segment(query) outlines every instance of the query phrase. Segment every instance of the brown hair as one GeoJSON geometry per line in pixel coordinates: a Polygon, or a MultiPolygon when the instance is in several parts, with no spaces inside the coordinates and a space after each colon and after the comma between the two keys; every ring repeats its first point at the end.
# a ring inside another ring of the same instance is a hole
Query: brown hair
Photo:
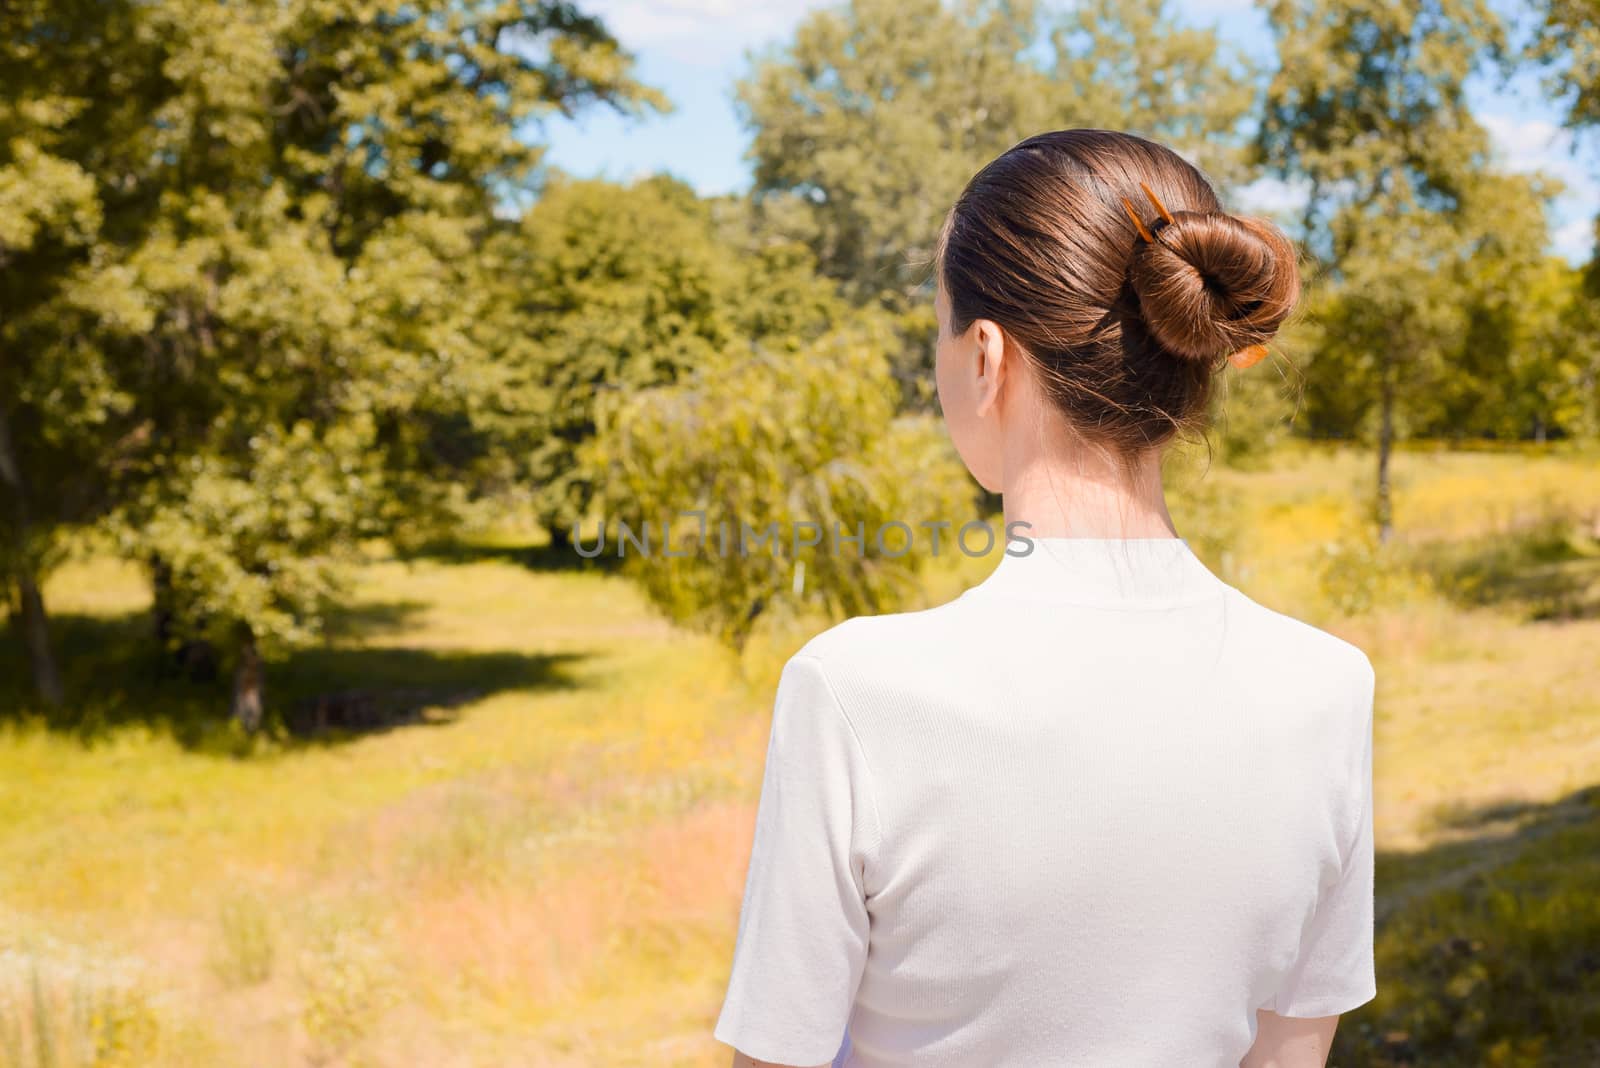
{"type": "Polygon", "coordinates": [[[1214,378],[1232,352],[1269,341],[1294,308],[1300,289],[1294,246],[1270,222],[1227,215],[1203,174],[1168,148],[1130,134],[1081,129],[1038,134],[1010,149],[973,176],[951,210],[940,236],[936,262],[957,335],[979,318],[995,321],[1020,345],[1075,432],[1126,457],[1203,426],[1214,378]],[[1144,241],[1122,202],[1126,196],[1154,238],[1144,241]],[[1168,208],[1173,221],[1160,220],[1141,182],[1168,208]]]}

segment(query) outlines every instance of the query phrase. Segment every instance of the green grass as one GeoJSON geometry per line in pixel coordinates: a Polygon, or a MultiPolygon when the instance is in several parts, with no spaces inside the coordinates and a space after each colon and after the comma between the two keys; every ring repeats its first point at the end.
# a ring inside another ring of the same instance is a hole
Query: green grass
{"type": "Polygon", "coordinates": [[[1499,806],[1484,816],[1494,823],[1516,818],[1519,830],[1471,838],[1430,851],[1420,862],[1404,856],[1387,858],[1379,873],[1387,889],[1379,946],[1380,997],[1354,1017],[1340,1038],[1338,1053],[1349,1064],[1410,1065],[1574,1066],[1600,1064],[1600,864],[1600,788],[1591,788],[1545,805],[1499,806]]]}
{"type": "MultiPolygon", "coordinates": [[[[330,643],[273,667],[267,701],[282,714],[331,695],[402,718],[387,731],[246,739],[218,718],[225,686],[166,678],[149,652],[148,598],[139,572],[97,555],[65,565],[48,585],[71,693],[71,712],[46,719],[29,712],[14,634],[0,642],[0,1065],[724,1064],[727,1054],[709,1038],[731,950],[775,673],[806,627],[758,634],[743,660],[660,621],[625,580],[512,544],[482,543],[408,562],[378,558],[362,569],[330,643]]],[[[1335,1062],[1346,1065],[1594,1064],[1600,935],[1593,858],[1600,849],[1600,601],[1600,461],[1564,451],[1403,452],[1396,460],[1398,538],[1379,548],[1360,529],[1371,458],[1356,452],[1294,446],[1257,471],[1173,466],[1173,515],[1215,568],[1262,601],[1325,625],[1369,650],[1378,668],[1379,999],[1341,1025],[1335,1062]]],[[[983,564],[958,559],[928,576],[927,598],[943,599],[981,576],[983,564]]]]}

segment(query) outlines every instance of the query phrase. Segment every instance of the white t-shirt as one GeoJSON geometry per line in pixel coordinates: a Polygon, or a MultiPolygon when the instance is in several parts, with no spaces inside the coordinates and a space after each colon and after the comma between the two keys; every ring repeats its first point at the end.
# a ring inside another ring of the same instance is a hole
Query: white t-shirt
{"type": "Polygon", "coordinates": [[[1300,1018],[1341,1014],[1373,999],[1372,666],[1360,648],[1260,605],[1212,574],[1181,538],[1154,539],[1034,539],[1030,556],[1003,556],[991,576],[952,602],[930,610],[852,619],[816,637],[787,663],[778,687],[731,979],[714,1035],[754,1058],[788,1065],[1153,1068],[1237,1065],[1254,1041],[1257,1007],[1300,1018]]]}

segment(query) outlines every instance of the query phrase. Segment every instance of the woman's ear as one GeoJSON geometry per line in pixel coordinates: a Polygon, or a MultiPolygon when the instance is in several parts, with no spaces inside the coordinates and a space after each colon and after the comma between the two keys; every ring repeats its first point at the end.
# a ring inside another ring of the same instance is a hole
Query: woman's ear
{"type": "Polygon", "coordinates": [[[979,364],[977,385],[976,414],[981,417],[987,417],[999,403],[1002,389],[1010,371],[1007,349],[1007,341],[1003,329],[993,321],[980,319],[975,321],[972,326],[979,364]]]}

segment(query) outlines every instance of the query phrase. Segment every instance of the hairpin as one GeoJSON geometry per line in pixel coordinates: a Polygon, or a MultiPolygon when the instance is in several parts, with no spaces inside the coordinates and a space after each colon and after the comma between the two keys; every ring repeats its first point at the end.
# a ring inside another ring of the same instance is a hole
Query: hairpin
{"type": "MultiPolygon", "coordinates": [[[[1227,359],[1236,368],[1247,369],[1257,364],[1269,354],[1265,344],[1256,344],[1234,351],[1227,359]]],[[[1154,227],[1147,227],[1127,197],[1121,197],[1123,206],[1142,239],[1148,243],[1155,242],[1154,227]]],[[[1159,221],[1156,226],[1172,224],[1175,218],[1146,183],[1141,180],[1140,187],[1158,213],[1159,221]]]]}
{"type": "MultiPolygon", "coordinates": [[[[1147,242],[1154,242],[1155,238],[1151,228],[1147,227],[1139,217],[1132,204],[1127,197],[1122,197],[1122,202],[1126,211],[1143,240],[1147,242]]],[[[1142,190],[1158,212],[1162,224],[1171,224],[1175,218],[1156,196],[1147,184],[1141,181],[1140,185],[1142,190]]]]}
{"type": "Polygon", "coordinates": [[[1257,344],[1239,350],[1230,355],[1229,360],[1236,368],[1245,369],[1252,367],[1263,359],[1268,353],[1267,345],[1257,344]]]}

